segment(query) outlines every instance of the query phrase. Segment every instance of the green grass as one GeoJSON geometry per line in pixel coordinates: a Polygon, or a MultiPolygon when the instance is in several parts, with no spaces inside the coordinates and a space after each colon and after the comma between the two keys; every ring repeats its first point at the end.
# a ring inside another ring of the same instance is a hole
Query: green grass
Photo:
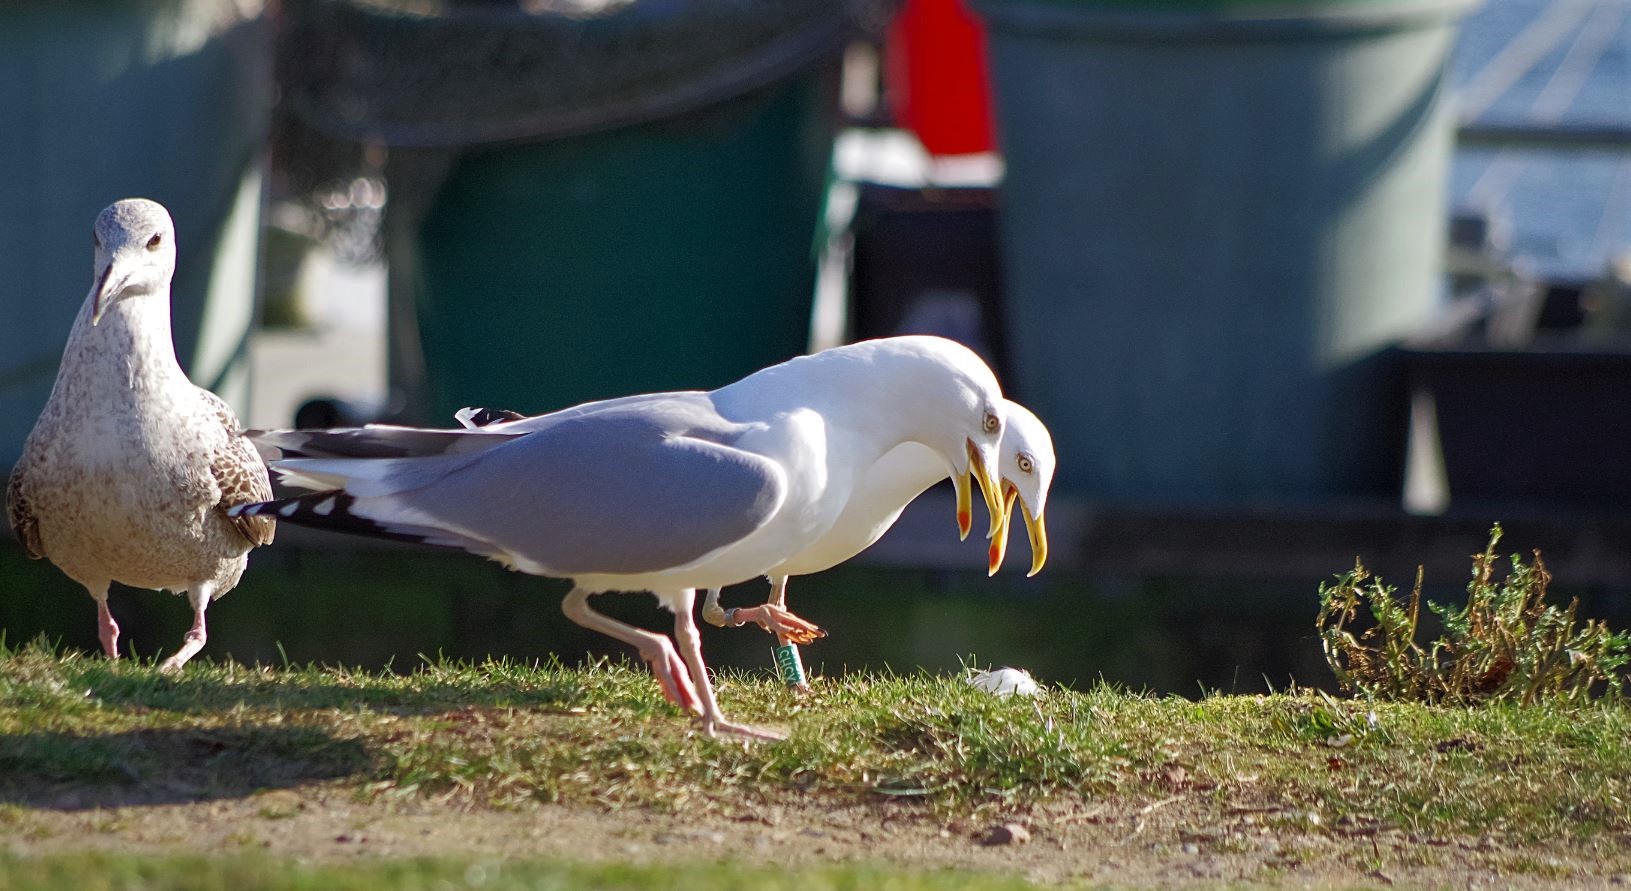
{"type": "Polygon", "coordinates": [[[1252,807],[1332,826],[1384,826],[1414,833],[1492,835],[1515,842],[1631,833],[1631,709],[1623,701],[1467,707],[1340,701],[1313,692],[1266,696],[1151,697],[1101,685],[1078,692],[1054,687],[1035,699],[998,700],[945,675],[855,675],[817,682],[814,695],[798,698],[765,675],[723,674],[721,700],[733,718],[790,729],[787,742],[750,745],[706,738],[662,700],[646,671],[621,665],[431,663],[400,675],[318,667],[269,668],[197,662],[175,680],[146,665],[64,653],[36,644],[0,654],[0,799],[16,807],[43,806],[66,792],[100,805],[198,800],[321,783],[350,788],[364,801],[407,797],[502,809],[556,801],[616,808],[701,806],[722,812],[748,810],[770,799],[833,803],[888,800],[917,802],[941,816],[1012,812],[1045,803],[1139,809],[1181,796],[1188,807],[1221,811],[1252,807]]]}
{"type": "Polygon", "coordinates": [[[582,889],[624,889],[638,891],[660,887],[677,891],[730,891],[737,889],[783,891],[931,891],[948,888],[997,891],[1033,887],[1018,880],[951,871],[913,873],[854,867],[791,871],[726,863],[694,863],[645,867],[527,862],[461,862],[427,859],[373,861],[353,864],[316,866],[294,864],[264,856],[200,857],[138,857],[77,853],[71,856],[27,857],[0,856],[0,888],[25,888],[40,891],[113,891],[233,889],[290,889],[296,891],[354,891],[479,888],[483,891],[582,889]]]}

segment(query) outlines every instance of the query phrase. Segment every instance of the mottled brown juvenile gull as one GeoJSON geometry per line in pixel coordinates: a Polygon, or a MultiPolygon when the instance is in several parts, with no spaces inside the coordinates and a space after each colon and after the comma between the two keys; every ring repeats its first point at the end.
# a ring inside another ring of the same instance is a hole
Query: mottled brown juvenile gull
{"type": "Polygon", "coordinates": [[[531,574],[572,579],[563,609],[572,621],[632,644],[651,665],[668,699],[700,716],[705,732],[765,737],[772,733],[726,721],[715,700],[692,614],[696,591],[760,576],[827,532],[865,469],[902,442],[921,442],[960,485],[962,522],[967,526],[968,477],[978,480],[994,519],[1001,518],[1001,499],[990,474],[1002,428],[1003,401],[995,377],[970,350],[937,337],[899,337],[848,345],[776,365],[716,391],[651,394],[596,403],[495,426],[458,430],[373,427],[338,432],[278,431],[255,435],[258,443],[309,456],[272,462],[283,481],[319,492],[234,510],[233,514],[271,514],[293,523],[461,548],[531,574]],[[613,620],[588,606],[588,596],[605,591],[651,591],[674,616],[674,640],[613,620]]]}
{"type": "Polygon", "coordinates": [[[196,615],[180,649],[161,665],[167,671],[178,670],[205,645],[207,604],[234,588],[245,568],[249,549],[272,542],[276,522],[270,517],[227,517],[227,507],[267,500],[272,494],[267,471],[225,401],[190,382],[177,363],[171,336],[170,287],[176,259],[173,224],[164,206],[146,199],[126,199],[105,208],[95,221],[93,284],[72,327],[50,398],[28,439],[7,488],[9,524],[31,558],[47,558],[88,591],[98,604],[100,639],[109,658],[117,658],[119,628],[107,606],[109,583],[187,593],[196,615]]]}

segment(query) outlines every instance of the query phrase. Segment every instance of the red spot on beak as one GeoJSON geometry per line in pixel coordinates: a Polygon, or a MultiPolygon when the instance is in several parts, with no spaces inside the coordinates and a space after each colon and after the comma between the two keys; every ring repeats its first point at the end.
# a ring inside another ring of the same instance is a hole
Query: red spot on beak
{"type": "Polygon", "coordinates": [[[965,536],[970,532],[972,524],[972,514],[968,511],[959,511],[957,514],[957,520],[959,527],[961,533],[965,536]]]}

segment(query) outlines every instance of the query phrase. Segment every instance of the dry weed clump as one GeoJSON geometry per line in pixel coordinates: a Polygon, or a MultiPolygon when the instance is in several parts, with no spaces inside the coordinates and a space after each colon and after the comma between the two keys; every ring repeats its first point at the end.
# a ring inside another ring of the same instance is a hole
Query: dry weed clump
{"type": "Polygon", "coordinates": [[[1551,577],[1537,550],[1527,564],[1515,553],[1505,579],[1495,580],[1496,548],[1503,531],[1496,524],[1483,553],[1475,555],[1466,605],[1458,607],[1427,602],[1443,624],[1443,634],[1424,646],[1417,641],[1422,599],[1422,572],[1420,567],[1410,595],[1403,599],[1356,561],[1355,568],[1319,588],[1321,606],[1316,623],[1328,664],[1343,688],[1367,697],[1386,700],[1410,700],[1447,704],[1471,704],[1497,700],[1523,703],[1583,701],[1599,694],[1622,696],[1631,635],[1611,631],[1603,621],[1577,619],[1578,599],[1561,609],[1546,602],[1551,577]],[[1362,605],[1375,623],[1356,635],[1352,629],[1362,605]]]}

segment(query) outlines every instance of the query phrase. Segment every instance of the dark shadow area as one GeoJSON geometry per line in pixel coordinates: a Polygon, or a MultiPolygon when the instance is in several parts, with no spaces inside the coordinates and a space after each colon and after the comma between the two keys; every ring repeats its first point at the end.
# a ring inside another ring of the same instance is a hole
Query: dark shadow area
{"type": "Polygon", "coordinates": [[[0,735],[0,801],[37,808],[69,810],[184,803],[244,797],[263,790],[295,787],[310,783],[373,774],[378,760],[360,741],[339,739],[313,728],[248,726],[231,728],[146,729],[106,734],[35,732],[0,735]]]}
{"type": "Polygon", "coordinates": [[[195,672],[177,679],[158,677],[149,672],[129,673],[104,661],[92,662],[75,677],[98,701],[110,707],[139,710],[158,710],[190,714],[218,713],[241,707],[286,710],[362,710],[399,715],[428,715],[470,708],[517,708],[544,712],[561,709],[580,698],[582,689],[577,683],[542,684],[531,674],[525,684],[486,673],[477,681],[440,683],[418,678],[411,689],[394,690],[348,685],[342,673],[303,677],[250,675],[229,683],[195,672]]]}

